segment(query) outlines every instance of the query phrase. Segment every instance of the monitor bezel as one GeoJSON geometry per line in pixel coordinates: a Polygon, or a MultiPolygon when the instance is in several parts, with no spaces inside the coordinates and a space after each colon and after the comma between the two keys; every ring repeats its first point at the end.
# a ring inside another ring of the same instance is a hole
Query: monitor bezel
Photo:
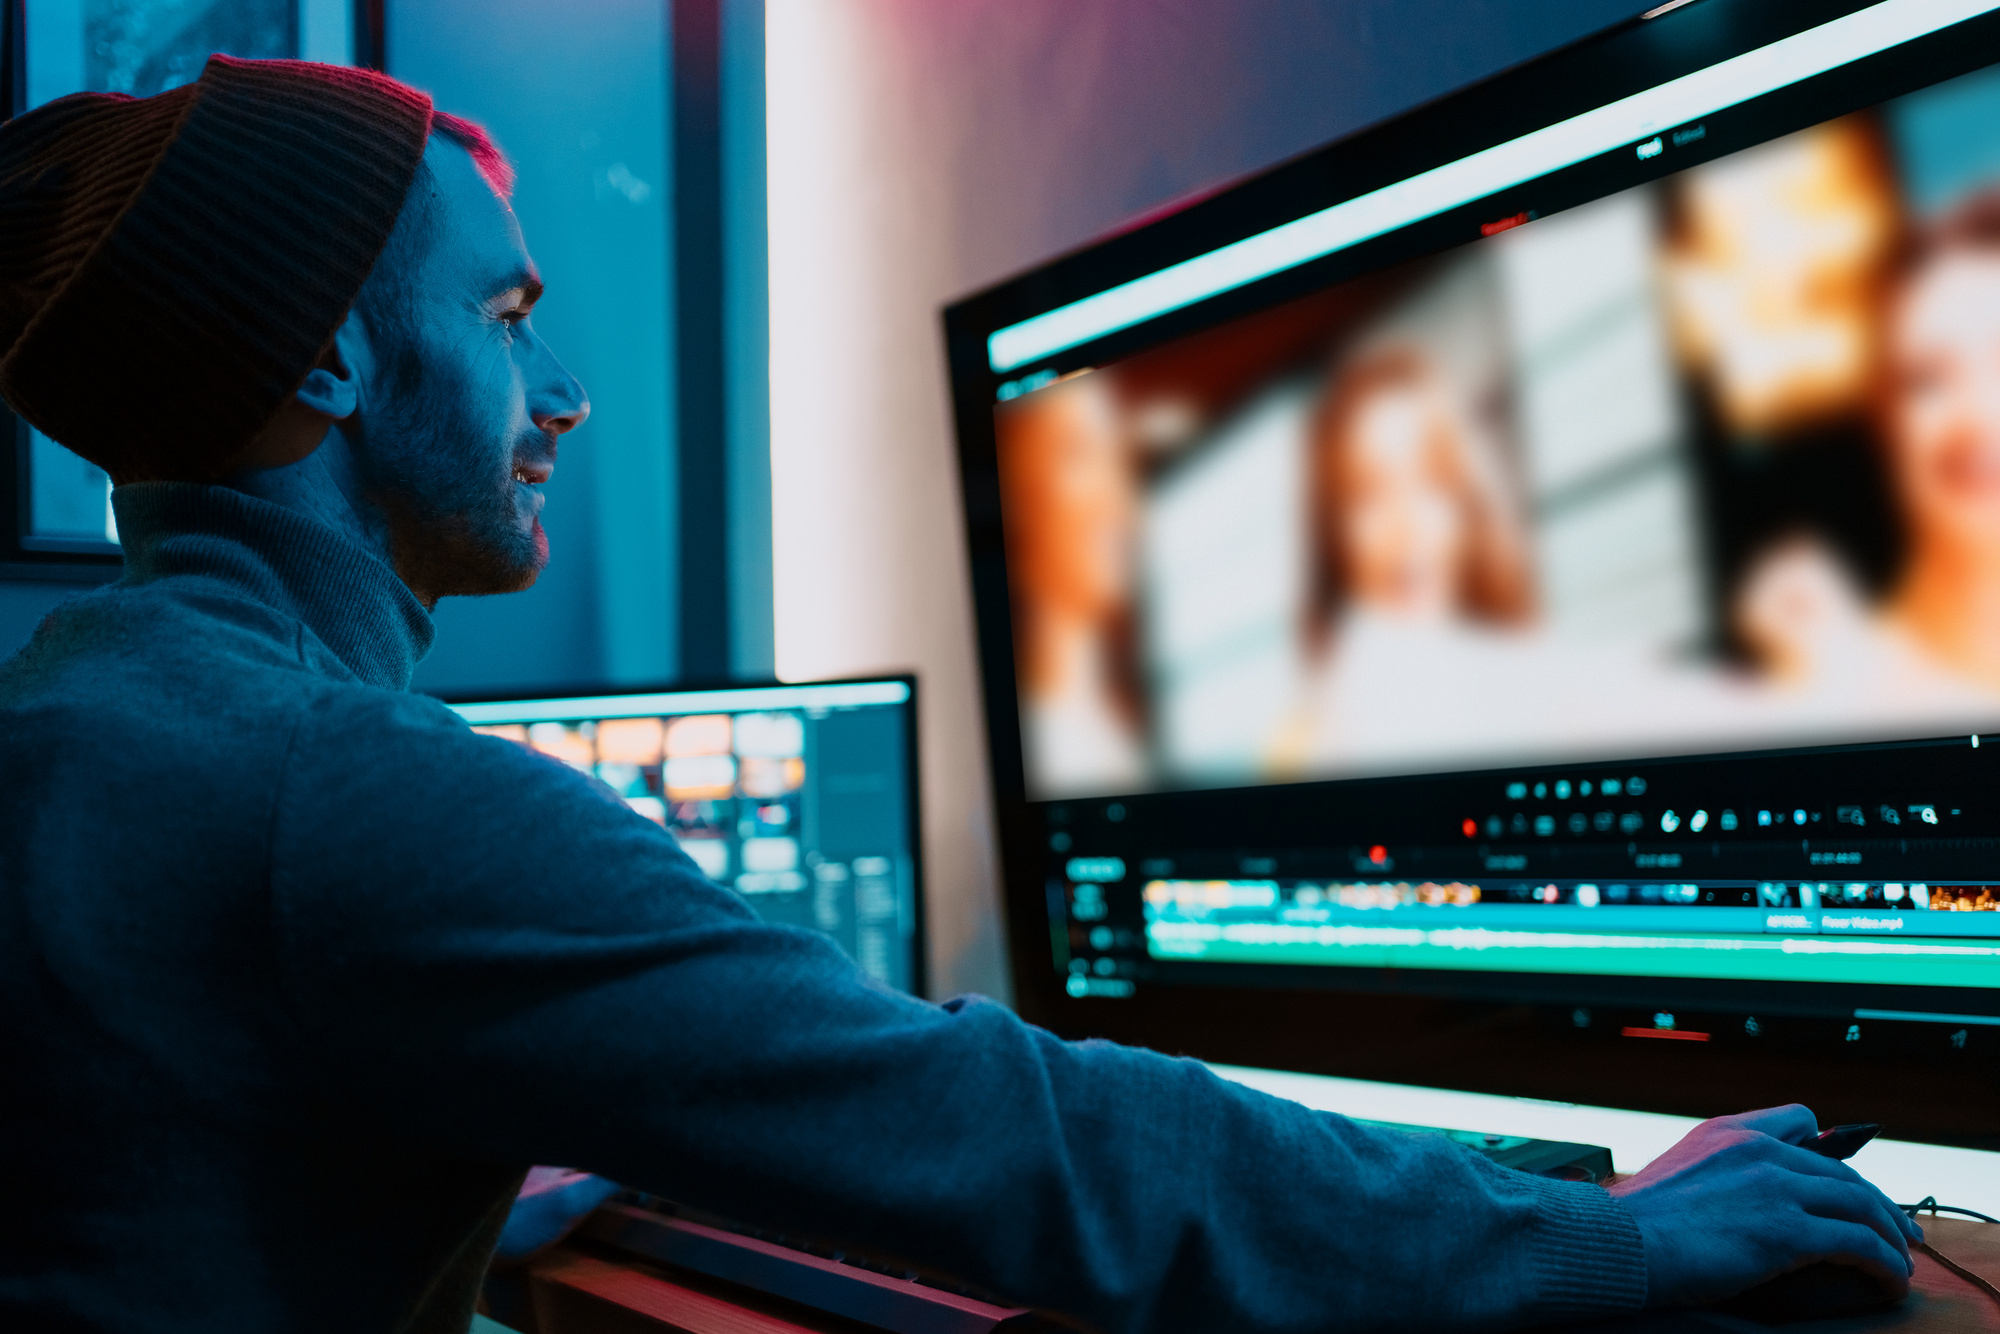
{"type": "MultiPolygon", "coordinates": [[[[1474,239],[1478,217],[1508,211],[1491,203],[1468,206],[1157,319],[999,374],[988,365],[987,338],[995,330],[1553,122],[1863,8],[1856,0],[1697,0],[1651,19],[1637,17],[1220,189],[1209,191],[949,305],[942,318],[951,382],[1012,973],[1017,1003],[1026,1017],[1073,1037],[1094,1033],[1241,1063],[1439,1083],[1438,1053],[1467,1057],[1467,1043],[1440,1034],[1492,1023],[1496,1012],[1546,1006],[1555,995],[1611,994],[1621,988],[1574,974],[1470,974],[1425,970],[1366,980],[1345,968],[1242,970],[1222,982],[1143,986],[1127,1001],[1070,996],[1050,948],[1048,811],[1101,811],[1117,794],[1068,802],[1030,801],[1025,790],[993,418],[1000,383],[1041,366],[1061,372],[1110,360],[1375,268],[1474,239]],[[1335,1052],[1255,1031],[1281,1013],[1302,1028],[1399,1034],[1381,1043],[1356,1038],[1335,1052]],[[1419,1041],[1409,1029],[1411,1000],[1435,1023],[1419,1041]]],[[[1909,91],[2000,61],[2000,12],[1990,11],[1954,27],[1767,95],[1748,105],[1762,114],[1786,106],[1813,111],[1801,127],[1896,94],[1882,92],[1840,107],[1842,91],[1900,82],[1909,91]]],[[[1272,786],[1254,791],[1346,803],[1425,779],[1475,780],[1497,771],[1272,786]]],[[[1521,1080],[1496,1071],[1483,1079],[1496,1090],[1555,1097],[1588,1097],[1592,1081],[1566,1078],[1551,1057],[1521,1080]]],[[[1684,1108],[1689,1091],[1677,1081],[1648,1081],[1645,1061],[1620,1088],[1622,1104],[1684,1108]]],[[[1740,998],[1726,989],[1662,978],[1657,986],[1634,988],[1690,1007],[1740,998]]],[[[1190,815],[1186,792],[1125,796],[1131,810],[1190,815]]],[[[1772,760],[1858,750],[1840,746],[1762,753],[1772,760]]],[[[1698,755],[1652,762],[1667,765],[1720,760],[1698,755]]],[[[1765,1085],[1748,1076],[1736,1082],[1748,1093],[1765,1085]]],[[[1551,766],[1518,766],[1509,776],[1551,766]]]]}
{"type": "Polygon", "coordinates": [[[904,761],[908,773],[906,818],[909,826],[914,920],[910,963],[913,995],[930,996],[929,934],[921,796],[919,682],[914,671],[798,681],[771,679],[720,679],[704,681],[678,681],[646,685],[592,683],[564,689],[545,686],[504,688],[497,690],[456,690],[425,692],[445,705],[510,704],[546,700],[591,700],[665,694],[690,694],[726,690],[787,689],[850,685],[903,684],[908,696],[898,704],[868,706],[901,708],[905,712],[904,761]]]}

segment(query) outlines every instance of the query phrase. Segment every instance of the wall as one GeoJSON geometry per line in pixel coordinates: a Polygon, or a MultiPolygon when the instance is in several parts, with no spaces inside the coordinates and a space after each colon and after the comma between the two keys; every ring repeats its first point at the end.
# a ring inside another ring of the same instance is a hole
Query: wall
{"type": "Polygon", "coordinates": [[[590,394],[593,415],[582,429],[564,438],[543,519],[551,544],[551,564],[527,594],[440,603],[437,644],[415,678],[418,689],[449,690],[656,682],[673,676],[677,658],[673,534],[672,374],[666,8],[659,0],[593,0],[586,22],[568,8],[529,0],[414,0],[388,5],[388,72],[431,93],[440,108],[482,122],[514,160],[519,176],[514,205],[547,287],[534,324],[590,394]]]}
{"type": "Polygon", "coordinates": [[[720,69],[726,409],[725,421],[729,543],[729,638],[733,674],[740,679],[769,679],[773,673],[772,552],[770,485],[768,342],[769,311],[766,209],[768,174],[765,150],[765,0],[722,0],[720,69]]]}
{"type": "Polygon", "coordinates": [[[937,311],[950,299],[1082,242],[1124,218],[1208,184],[1254,170],[1629,16],[1634,0],[991,0],[768,0],[767,31],[774,603],[779,674],[803,679],[911,666],[922,678],[925,826],[936,990],[1006,992],[973,636],[937,311]]]}

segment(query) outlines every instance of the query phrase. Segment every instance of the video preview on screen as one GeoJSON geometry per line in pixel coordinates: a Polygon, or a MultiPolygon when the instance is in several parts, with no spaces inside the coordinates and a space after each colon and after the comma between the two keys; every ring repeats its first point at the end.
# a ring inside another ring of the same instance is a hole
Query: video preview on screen
{"type": "Polygon", "coordinates": [[[1504,219],[1482,241],[1325,290],[1050,383],[998,405],[996,422],[1026,779],[1031,799],[1951,734],[2000,720],[2000,69],[1988,69],[1545,218],[1504,219]]]}

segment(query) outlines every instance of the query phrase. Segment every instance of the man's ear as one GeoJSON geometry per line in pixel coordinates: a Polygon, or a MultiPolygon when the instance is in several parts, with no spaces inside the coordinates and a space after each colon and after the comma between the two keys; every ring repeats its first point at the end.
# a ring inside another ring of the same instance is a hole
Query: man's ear
{"type": "Polygon", "coordinates": [[[360,403],[359,367],[365,358],[365,331],[357,314],[351,311],[338,330],[331,345],[294,394],[294,399],[302,406],[332,420],[343,420],[353,415],[360,403]]]}
{"type": "Polygon", "coordinates": [[[334,422],[349,418],[359,409],[360,383],[356,368],[365,354],[365,335],[355,314],[350,312],[328,349],[294,393],[279,408],[231,472],[253,472],[294,465],[312,454],[322,444],[334,422]]]}

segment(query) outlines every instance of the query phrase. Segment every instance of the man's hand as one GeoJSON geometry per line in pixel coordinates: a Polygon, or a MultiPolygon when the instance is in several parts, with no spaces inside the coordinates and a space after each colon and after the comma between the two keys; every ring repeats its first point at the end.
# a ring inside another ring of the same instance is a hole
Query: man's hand
{"type": "Polygon", "coordinates": [[[1637,1175],[1611,1188],[1636,1219],[1646,1248],[1650,1306],[1689,1306],[1719,1301],[1780,1274],[1819,1260],[1863,1268],[1905,1292],[1914,1269],[1908,1243],[1922,1240],[1922,1230],[1877,1189],[1844,1164],[1796,1146],[1819,1131],[1813,1113],[1797,1104],[1705,1121],[1637,1175]]]}
{"type": "Polygon", "coordinates": [[[567,1235],[585,1216],[621,1188],[615,1183],[596,1176],[559,1167],[532,1167],[508,1217],[494,1255],[498,1264],[518,1263],[567,1235]]]}

